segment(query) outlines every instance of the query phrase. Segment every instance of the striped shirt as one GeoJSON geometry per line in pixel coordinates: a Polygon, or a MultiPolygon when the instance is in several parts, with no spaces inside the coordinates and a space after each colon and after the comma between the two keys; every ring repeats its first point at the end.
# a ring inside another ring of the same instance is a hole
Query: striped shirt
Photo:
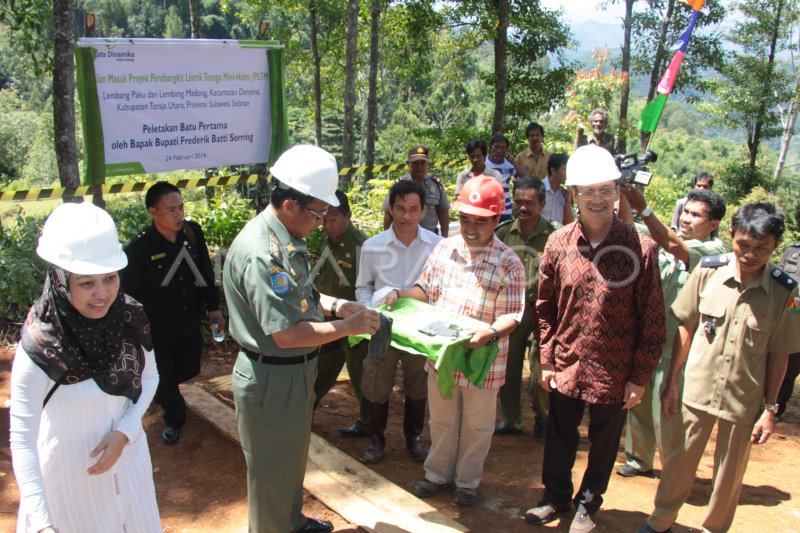
{"type": "MultiPolygon", "coordinates": [[[[525,280],[524,267],[513,250],[504,244],[496,236],[473,258],[462,237],[458,235],[439,242],[426,264],[416,284],[426,292],[429,304],[491,324],[501,317],[508,316],[520,323],[524,308],[525,298],[525,280]]],[[[498,389],[504,384],[508,348],[508,336],[502,336],[498,343],[499,352],[487,376],[483,389],[498,389]]],[[[460,371],[455,371],[455,385],[466,388],[475,388],[460,371]]],[[[433,362],[429,360],[426,364],[426,371],[437,378],[433,362]]]]}

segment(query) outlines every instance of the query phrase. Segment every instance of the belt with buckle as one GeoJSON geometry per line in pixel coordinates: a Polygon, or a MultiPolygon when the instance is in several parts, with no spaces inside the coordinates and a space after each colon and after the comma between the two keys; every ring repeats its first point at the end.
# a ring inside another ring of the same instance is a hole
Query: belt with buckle
{"type": "Polygon", "coordinates": [[[260,363],[275,365],[289,365],[302,364],[310,361],[316,358],[319,352],[319,347],[307,354],[303,355],[289,357],[271,356],[265,355],[255,352],[253,352],[242,347],[241,350],[249,358],[260,363]]]}

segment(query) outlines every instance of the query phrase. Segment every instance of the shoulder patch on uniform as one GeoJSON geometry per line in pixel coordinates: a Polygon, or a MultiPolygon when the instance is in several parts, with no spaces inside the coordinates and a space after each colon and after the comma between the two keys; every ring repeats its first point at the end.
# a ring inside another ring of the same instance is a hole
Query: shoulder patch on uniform
{"type": "Polygon", "coordinates": [[[775,268],[772,273],[772,279],[776,281],[789,291],[793,290],[797,285],[797,281],[785,272],[779,268],[775,268]]]}
{"type": "Polygon", "coordinates": [[[789,300],[788,305],[788,310],[790,314],[796,314],[800,313],[800,297],[796,296],[789,300]]]}
{"type": "Polygon", "coordinates": [[[283,295],[290,291],[290,279],[288,274],[284,271],[280,271],[275,273],[271,274],[271,285],[273,292],[277,295],[283,295]]]}
{"type": "Polygon", "coordinates": [[[716,255],[706,256],[701,259],[700,266],[710,268],[717,268],[729,264],[729,257],[724,254],[716,255]]]}

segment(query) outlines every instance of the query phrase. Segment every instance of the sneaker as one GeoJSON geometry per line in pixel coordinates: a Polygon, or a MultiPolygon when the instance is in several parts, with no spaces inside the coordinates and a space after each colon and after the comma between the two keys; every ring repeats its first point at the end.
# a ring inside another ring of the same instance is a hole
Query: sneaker
{"type": "Polygon", "coordinates": [[[477,496],[477,488],[466,488],[460,487],[455,489],[455,496],[454,500],[457,505],[462,506],[471,506],[475,504],[477,496]]]}
{"type": "Polygon", "coordinates": [[[412,493],[416,496],[422,499],[430,498],[443,490],[448,485],[444,484],[440,484],[432,482],[426,479],[424,479],[415,483],[412,489],[412,493]]]}
{"type": "Polygon", "coordinates": [[[541,439],[545,437],[547,428],[545,423],[539,421],[535,421],[533,432],[534,438],[541,439]]]}
{"type": "Polygon", "coordinates": [[[549,503],[540,502],[537,506],[526,511],[524,517],[527,523],[537,525],[541,525],[549,523],[556,519],[558,514],[564,513],[572,510],[572,504],[568,503],[560,507],[556,507],[549,503]]]}
{"type": "Polygon", "coordinates": [[[646,521],[637,531],[636,533],[670,533],[672,532],[671,528],[666,529],[668,530],[660,531],[653,529],[646,521]]]}
{"type": "Polygon", "coordinates": [[[570,526],[569,533],[588,533],[592,531],[596,528],[596,524],[593,521],[590,515],[581,512],[577,512],[570,526]]]}
{"type": "Polygon", "coordinates": [[[617,467],[615,470],[618,475],[625,477],[634,477],[636,476],[653,477],[654,474],[652,469],[644,471],[638,469],[628,464],[624,464],[617,467]]]}
{"type": "Polygon", "coordinates": [[[163,444],[168,446],[173,445],[177,443],[180,437],[180,429],[176,427],[168,426],[162,430],[161,438],[163,444]]]}

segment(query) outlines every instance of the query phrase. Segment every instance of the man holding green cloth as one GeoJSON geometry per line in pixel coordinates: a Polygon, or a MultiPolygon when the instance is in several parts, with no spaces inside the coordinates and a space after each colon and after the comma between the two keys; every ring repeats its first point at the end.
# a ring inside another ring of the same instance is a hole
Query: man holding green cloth
{"type": "Polygon", "coordinates": [[[425,478],[414,485],[412,492],[420,498],[431,497],[455,482],[455,503],[464,506],[474,505],[495,426],[497,393],[504,380],[508,353],[508,336],[521,320],[525,299],[525,278],[524,267],[515,253],[495,236],[494,231],[505,208],[505,195],[502,187],[493,177],[477,176],[466,182],[460,192],[455,207],[459,211],[460,235],[440,241],[424,266],[421,276],[412,288],[388,293],[382,301],[390,307],[400,298],[414,298],[445,310],[482,321],[490,327],[474,328],[464,347],[474,350],[490,343],[498,343],[498,351],[482,387],[477,387],[459,370],[454,371],[455,383],[450,397],[444,397],[437,386],[438,377],[433,360],[425,361],[428,378],[428,402],[432,445],[425,463],[425,478]]]}

